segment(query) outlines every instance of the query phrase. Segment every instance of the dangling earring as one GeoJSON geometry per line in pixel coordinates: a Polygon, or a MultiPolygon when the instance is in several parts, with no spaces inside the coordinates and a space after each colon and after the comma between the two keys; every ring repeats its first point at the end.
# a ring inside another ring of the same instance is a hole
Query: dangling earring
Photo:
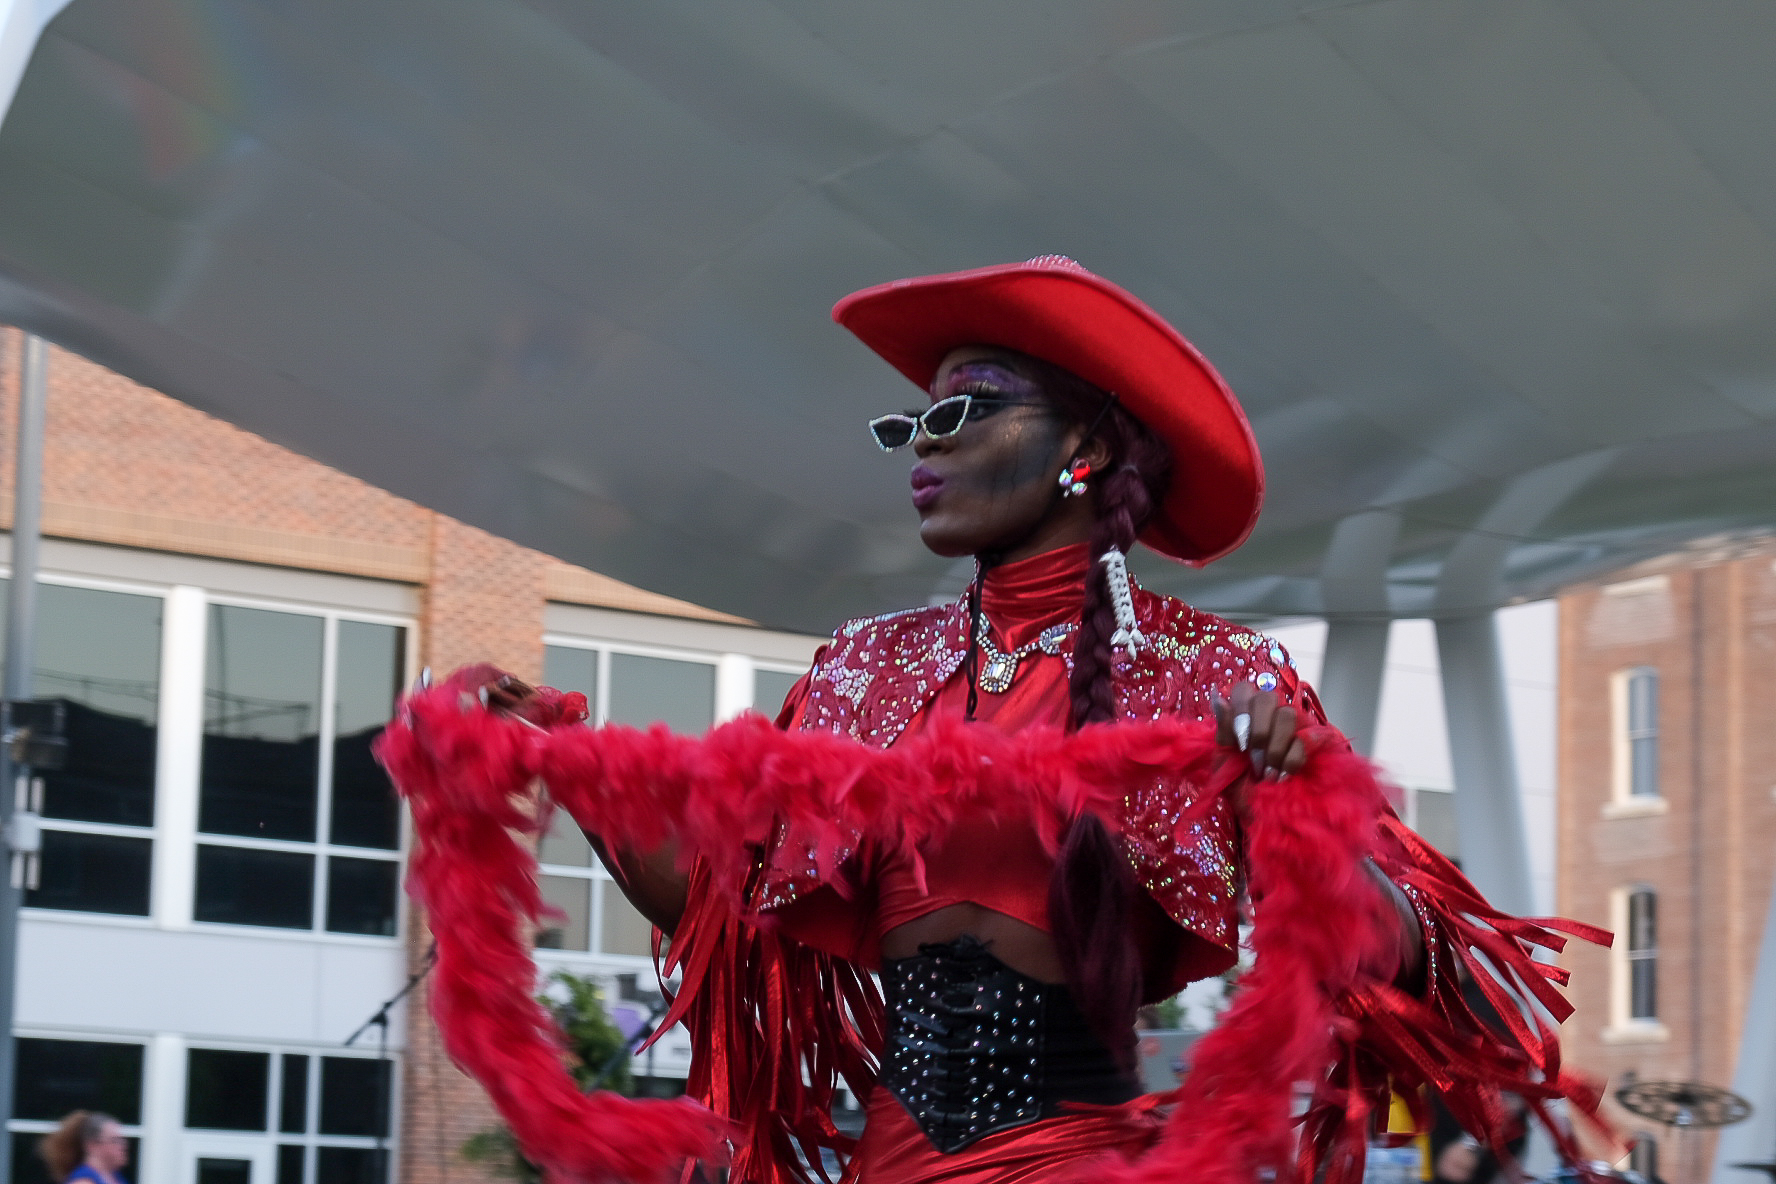
{"type": "Polygon", "coordinates": [[[1076,460],[1060,473],[1058,481],[1063,497],[1083,496],[1087,489],[1087,480],[1094,470],[1088,462],[1081,460],[1076,460]]]}

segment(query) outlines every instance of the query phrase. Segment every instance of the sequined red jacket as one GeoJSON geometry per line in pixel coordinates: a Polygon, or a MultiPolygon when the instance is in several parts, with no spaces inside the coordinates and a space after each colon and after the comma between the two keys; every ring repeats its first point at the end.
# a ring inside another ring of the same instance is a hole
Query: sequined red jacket
{"type": "MultiPolygon", "coordinates": [[[[965,659],[968,616],[965,599],[846,622],[817,656],[808,680],[800,727],[847,734],[870,747],[888,748],[956,673],[965,659]]],[[[1262,691],[1275,691],[1317,723],[1324,723],[1323,710],[1280,643],[1171,598],[1136,587],[1133,592],[1137,620],[1147,641],[1133,658],[1117,650],[1113,684],[1120,719],[1211,718],[1213,699],[1241,681],[1252,681],[1262,691]]],[[[1176,924],[1229,953],[1236,947],[1240,869],[1232,807],[1222,800],[1186,832],[1188,841],[1173,839],[1177,817],[1191,800],[1187,786],[1159,782],[1130,792],[1120,834],[1138,879],[1176,924]]],[[[766,865],[757,907],[768,910],[788,905],[824,882],[818,869],[842,864],[850,848],[820,858],[813,842],[781,830],[766,865]]],[[[1062,654],[1071,668],[1071,639],[1062,654]]]]}

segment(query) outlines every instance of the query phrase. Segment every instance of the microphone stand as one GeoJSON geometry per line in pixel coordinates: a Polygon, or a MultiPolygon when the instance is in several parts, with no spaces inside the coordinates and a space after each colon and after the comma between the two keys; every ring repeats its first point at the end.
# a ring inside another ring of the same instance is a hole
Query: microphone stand
{"type": "Polygon", "coordinates": [[[651,1007],[647,1020],[604,1064],[588,1086],[587,1092],[601,1088],[609,1077],[625,1059],[632,1056],[637,1046],[652,1036],[668,1008],[666,1001],[662,999],[651,1007]]]}
{"type": "Polygon", "coordinates": [[[345,1047],[352,1047],[372,1026],[378,1029],[378,1056],[380,1067],[378,1078],[377,1101],[379,1118],[376,1130],[376,1180],[381,1184],[387,1184],[388,1170],[386,1141],[390,1125],[390,1086],[392,1078],[392,1065],[388,1052],[388,1030],[392,1008],[408,996],[434,968],[438,956],[435,939],[427,952],[420,968],[411,974],[403,987],[386,1001],[355,1031],[343,1043],[345,1047]]]}

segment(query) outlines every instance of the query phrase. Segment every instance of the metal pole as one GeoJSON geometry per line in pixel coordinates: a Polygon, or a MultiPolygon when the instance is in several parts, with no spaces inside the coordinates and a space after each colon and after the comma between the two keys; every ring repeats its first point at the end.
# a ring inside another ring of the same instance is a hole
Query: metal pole
{"type": "Polygon", "coordinates": [[[388,1184],[387,1138],[390,1124],[390,1089],[392,1072],[388,1051],[388,1038],[389,1016],[385,1009],[378,1027],[379,1035],[378,1068],[378,1108],[379,1112],[375,1146],[376,1172],[375,1178],[376,1184],[388,1184]]]}
{"type": "MultiPolygon", "coordinates": [[[[46,393],[47,345],[41,338],[26,334],[21,369],[10,582],[6,605],[4,671],[0,679],[0,697],[7,703],[31,698],[32,690],[46,393]]],[[[11,874],[0,878],[0,1117],[10,1118],[13,1112],[15,1060],[14,1021],[18,916],[23,891],[11,874]]],[[[18,783],[29,784],[31,769],[12,765],[9,743],[0,743],[0,825],[10,839],[18,783]]],[[[11,1155],[0,1153],[0,1184],[11,1184],[11,1155]]],[[[10,731],[10,719],[0,720],[0,736],[10,731]]]]}

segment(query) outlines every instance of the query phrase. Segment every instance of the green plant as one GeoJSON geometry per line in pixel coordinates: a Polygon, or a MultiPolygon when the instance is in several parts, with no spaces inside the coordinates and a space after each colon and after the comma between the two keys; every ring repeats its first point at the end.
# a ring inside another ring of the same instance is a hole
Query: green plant
{"type": "MultiPolygon", "coordinates": [[[[556,991],[539,996],[539,1002],[549,1009],[564,1038],[567,1068],[583,1092],[602,1087],[627,1096],[634,1091],[626,1040],[605,1009],[601,990],[594,979],[557,969],[547,982],[556,991]]],[[[523,1158],[511,1133],[502,1123],[473,1135],[462,1144],[458,1153],[466,1160],[483,1166],[502,1178],[533,1184],[542,1179],[536,1167],[523,1158]]]]}
{"type": "Polygon", "coordinates": [[[1184,1027],[1184,1011],[1182,1003],[1176,995],[1154,1005],[1153,1011],[1159,1027],[1163,1029],[1178,1029],[1184,1027]]]}

